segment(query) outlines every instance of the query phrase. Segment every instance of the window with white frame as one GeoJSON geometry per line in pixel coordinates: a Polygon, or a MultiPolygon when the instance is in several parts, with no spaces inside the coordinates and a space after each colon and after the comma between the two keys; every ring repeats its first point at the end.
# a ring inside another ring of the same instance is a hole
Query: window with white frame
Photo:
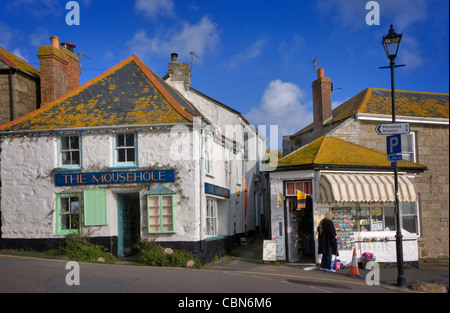
{"type": "Polygon", "coordinates": [[[401,137],[402,154],[402,158],[403,160],[407,160],[412,162],[416,162],[416,151],[415,146],[416,148],[415,141],[415,134],[416,133],[412,132],[408,134],[402,134],[401,137]]]}
{"type": "Polygon", "coordinates": [[[206,226],[206,235],[209,236],[217,236],[218,232],[217,217],[218,212],[217,211],[217,200],[208,198],[207,201],[207,205],[206,226]]]}
{"type": "Polygon", "coordinates": [[[137,142],[135,133],[122,133],[120,134],[116,134],[113,140],[114,161],[114,165],[127,166],[137,166],[137,142]]]}
{"type": "Polygon", "coordinates": [[[414,234],[420,235],[419,229],[418,216],[418,203],[416,202],[403,202],[401,203],[402,209],[402,221],[403,223],[402,228],[411,233],[416,233],[414,234]]]}
{"type": "Polygon", "coordinates": [[[62,168],[81,168],[81,153],[80,136],[61,136],[58,141],[59,155],[59,166],[62,168]]]}

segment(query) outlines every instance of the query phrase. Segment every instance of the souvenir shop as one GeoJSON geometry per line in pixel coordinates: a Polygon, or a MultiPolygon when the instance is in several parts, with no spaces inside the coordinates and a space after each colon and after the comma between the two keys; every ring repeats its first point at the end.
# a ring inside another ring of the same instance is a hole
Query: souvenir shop
{"type": "MultiPolygon", "coordinates": [[[[270,180],[272,193],[276,195],[277,202],[272,201],[272,238],[277,241],[278,259],[293,263],[320,263],[321,255],[316,254],[318,244],[317,227],[327,211],[332,211],[334,215],[334,222],[338,238],[339,259],[344,266],[351,263],[354,247],[356,249],[359,262],[364,252],[372,255],[378,263],[396,264],[396,224],[393,188],[393,175],[378,173],[350,173],[317,171],[306,173],[295,172],[274,173],[270,180]],[[313,236],[308,236],[312,232],[313,236]]],[[[418,261],[418,244],[417,240],[419,232],[418,198],[413,179],[405,175],[399,175],[399,196],[402,213],[402,226],[404,262],[415,266],[418,261]]]]}

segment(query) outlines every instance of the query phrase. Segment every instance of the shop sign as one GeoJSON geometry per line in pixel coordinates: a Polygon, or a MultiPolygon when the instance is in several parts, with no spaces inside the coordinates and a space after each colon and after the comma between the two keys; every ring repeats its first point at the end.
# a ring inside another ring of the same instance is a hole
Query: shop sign
{"type": "Polygon", "coordinates": [[[230,190],[222,187],[207,183],[205,183],[205,193],[222,197],[229,198],[230,196],[230,190]]]}
{"type": "Polygon", "coordinates": [[[58,186],[85,185],[110,184],[146,183],[161,182],[175,182],[175,170],[170,169],[168,170],[150,170],[128,171],[119,171],[97,172],[73,173],[55,173],[55,185],[58,186]]]}

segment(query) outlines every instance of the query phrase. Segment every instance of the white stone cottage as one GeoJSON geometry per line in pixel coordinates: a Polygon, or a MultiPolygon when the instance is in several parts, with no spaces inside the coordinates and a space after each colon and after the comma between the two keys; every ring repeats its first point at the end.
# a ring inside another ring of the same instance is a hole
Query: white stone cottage
{"type": "MultiPolygon", "coordinates": [[[[0,127],[1,139],[1,248],[44,250],[55,247],[69,233],[81,233],[90,235],[91,241],[106,246],[114,255],[125,256],[134,253],[133,246],[140,239],[154,240],[164,246],[190,250],[203,262],[209,261],[216,255],[223,255],[241,236],[261,231],[265,218],[264,197],[265,187],[259,174],[258,147],[263,147],[263,139],[241,114],[191,88],[189,70],[184,78],[175,73],[186,66],[172,59],[166,79],[173,87],[147,67],[139,58],[133,55],[94,79],[45,105],[40,109],[0,127]]],[[[70,53],[65,47],[46,46],[46,51],[55,51],[56,63],[58,50],[70,53]]],[[[41,62],[41,77],[45,80],[44,69],[41,62]]]]}

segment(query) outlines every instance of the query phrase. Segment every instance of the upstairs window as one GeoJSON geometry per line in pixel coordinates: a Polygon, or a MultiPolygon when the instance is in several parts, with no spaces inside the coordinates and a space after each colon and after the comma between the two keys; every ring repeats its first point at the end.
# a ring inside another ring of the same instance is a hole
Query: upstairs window
{"type": "Polygon", "coordinates": [[[416,162],[416,151],[415,146],[416,148],[415,141],[415,134],[416,133],[412,132],[408,134],[403,134],[401,135],[402,155],[403,160],[407,160],[412,162],[416,162]]]}
{"type": "Polygon", "coordinates": [[[136,166],[137,162],[136,135],[133,133],[125,133],[123,134],[117,134],[114,138],[113,142],[114,158],[114,165],[125,166],[136,166]]]}
{"type": "Polygon", "coordinates": [[[81,153],[80,136],[61,136],[59,139],[59,166],[62,168],[81,168],[81,153]]]}

